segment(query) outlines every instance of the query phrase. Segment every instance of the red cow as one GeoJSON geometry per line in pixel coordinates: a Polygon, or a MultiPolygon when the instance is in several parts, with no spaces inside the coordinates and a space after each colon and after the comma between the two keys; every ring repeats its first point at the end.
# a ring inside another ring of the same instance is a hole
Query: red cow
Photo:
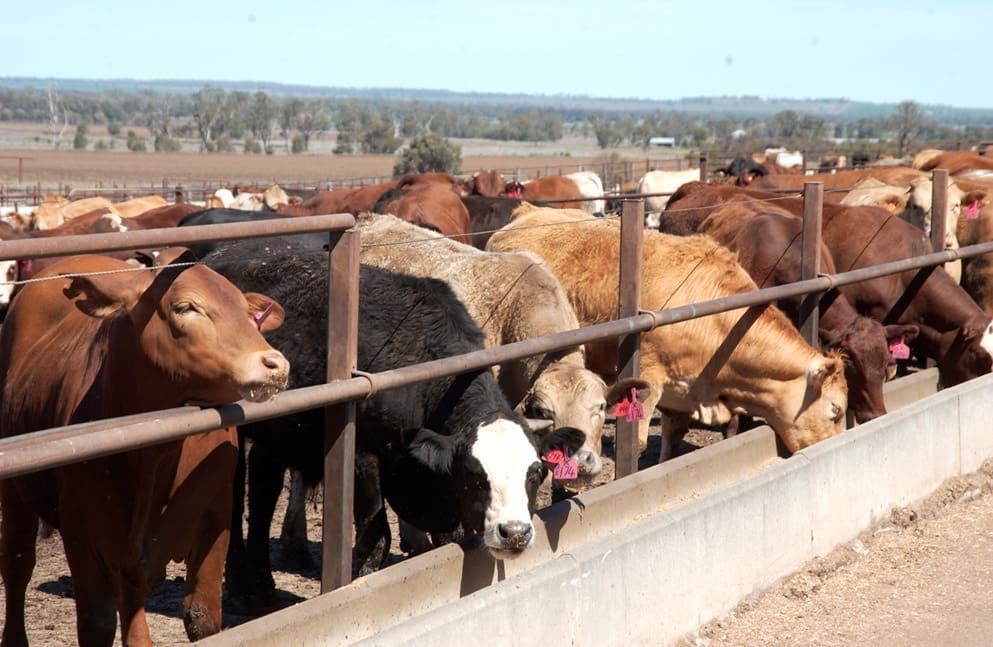
{"type": "MultiPolygon", "coordinates": [[[[575,181],[571,178],[552,175],[532,180],[523,184],[515,182],[507,183],[503,195],[530,202],[535,201],[547,201],[578,198],[584,195],[575,181]]],[[[584,201],[568,201],[566,202],[553,202],[547,206],[565,209],[584,209],[584,201]]]]}
{"type": "MultiPolygon", "coordinates": [[[[910,271],[844,286],[839,289],[863,315],[870,316],[885,324],[911,324],[919,326],[920,332],[914,343],[915,350],[922,356],[934,359],[947,387],[993,371],[993,321],[940,266],[926,274],[910,271]]],[[[870,206],[847,206],[825,203],[823,213],[823,239],[833,257],[838,273],[920,255],[933,251],[924,232],[881,208],[870,206]]],[[[673,196],[662,218],[666,231],[695,232],[710,213],[730,200],[741,201],[774,200],[776,205],[798,216],[803,211],[801,198],[723,185],[715,186],[688,183],[673,196]]]]}
{"type": "Polygon", "coordinates": [[[383,214],[391,214],[403,220],[425,228],[434,230],[459,242],[467,244],[471,243],[471,229],[468,211],[461,198],[452,188],[441,183],[423,183],[393,189],[385,193],[373,208],[373,212],[383,214]]]}
{"type": "MultiPolygon", "coordinates": [[[[242,292],[207,266],[169,267],[167,261],[186,258],[176,248],[160,254],[161,264],[153,271],[66,277],[29,284],[13,303],[0,333],[0,429],[4,438],[49,428],[191,404],[220,405],[243,399],[267,401],[288,384],[289,362],[266,342],[261,333],[280,326],[283,309],[266,296],[242,292]]],[[[168,561],[185,561],[188,566],[182,612],[188,637],[194,641],[221,630],[221,578],[229,536],[237,441],[234,429],[222,430],[0,481],[0,569],[7,593],[3,645],[27,645],[24,599],[35,561],[35,540],[39,519],[60,530],[73,581],[79,645],[113,644],[118,614],[123,645],[151,645],[143,599],[163,579],[168,561]]],[[[104,256],[78,256],[61,261],[40,274],[47,277],[128,269],[127,263],[104,256]]]]}
{"type": "Polygon", "coordinates": [[[279,207],[276,211],[281,214],[303,216],[342,213],[358,214],[372,211],[378,200],[388,191],[392,189],[435,183],[455,187],[457,181],[452,175],[445,173],[422,173],[408,175],[394,181],[356,188],[340,189],[329,191],[318,191],[313,197],[298,204],[279,207]]]}

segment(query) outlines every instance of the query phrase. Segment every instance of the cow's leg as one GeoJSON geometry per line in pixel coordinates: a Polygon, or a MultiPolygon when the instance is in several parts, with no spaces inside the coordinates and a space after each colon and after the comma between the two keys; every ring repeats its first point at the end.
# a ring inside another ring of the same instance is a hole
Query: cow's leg
{"type": "Polygon", "coordinates": [[[402,552],[410,556],[420,554],[429,550],[433,547],[433,543],[426,533],[417,528],[403,519],[399,518],[400,547],[402,552]]]}
{"type": "Polygon", "coordinates": [[[659,461],[660,463],[675,457],[679,446],[689,429],[690,414],[685,412],[663,411],[661,418],[661,447],[659,461]]]}
{"type": "Polygon", "coordinates": [[[148,592],[143,568],[132,566],[118,576],[119,584],[119,613],[121,621],[121,633],[123,644],[129,647],[136,646],[146,646],[151,647],[152,642],[147,623],[144,600],[148,592]]]}
{"type": "Polygon", "coordinates": [[[355,475],[354,514],[356,531],[355,550],[353,562],[353,577],[367,574],[381,567],[388,555],[391,539],[382,489],[379,461],[377,457],[367,452],[357,452],[355,475]]]}
{"type": "Polygon", "coordinates": [[[292,469],[291,474],[289,497],[280,537],[281,549],[281,556],[284,567],[308,570],[315,568],[314,561],[310,553],[307,535],[306,507],[307,503],[307,487],[301,470],[292,469]]]}
{"type": "MultiPolygon", "coordinates": [[[[114,644],[117,626],[118,598],[122,591],[119,579],[113,577],[104,565],[105,559],[91,550],[89,546],[73,533],[67,519],[61,525],[66,558],[71,571],[77,618],[77,637],[80,647],[105,647],[114,644]]],[[[122,641],[127,639],[127,626],[122,630],[122,641]]],[[[123,607],[119,610],[125,614],[123,607]]]]}
{"type": "Polygon", "coordinates": [[[225,581],[229,592],[244,591],[249,588],[245,580],[247,565],[244,536],[243,519],[245,508],[246,449],[245,436],[239,431],[238,438],[238,450],[232,489],[232,509],[231,513],[229,542],[225,566],[225,581]]]}
{"type": "Polygon", "coordinates": [[[26,593],[36,561],[36,539],[38,519],[20,496],[12,480],[0,481],[0,574],[4,583],[5,603],[5,620],[2,637],[2,645],[11,647],[27,645],[25,614],[26,593]]]}
{"type": "Polygon", "coordinates": [[[269,546],[271,527],[276,505],[282,489],[286,466],[273,461],[255,446],[249,451],[248,470],[248,533],[246,546],[247,578],[244,582],[249,588],[236,593],[241,597],[247,598],[253,613],[259,613],[269,609],[274,601],[275,586],[269,555],[269,546]]]}
{"type": "Polygon", "coordinates": [[[230,536],[227,520],[227,509],[223,506],[218,506],[225,509],[209,510],[198,521],[198,536],[186,561],[187,570],[186,583],[182,606],[184,627],[190,641],[197,641],[219,632],[222,628],[221,585],[226,553],[230,536]]]}

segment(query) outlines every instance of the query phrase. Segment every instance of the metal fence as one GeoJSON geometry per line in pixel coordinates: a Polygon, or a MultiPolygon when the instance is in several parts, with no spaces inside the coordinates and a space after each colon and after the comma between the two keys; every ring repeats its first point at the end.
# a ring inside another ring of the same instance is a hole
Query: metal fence
{"type": "MultiPolygon", "coordinates": [[[[222,427],[234,426],[326,406],[322,593],[347,583],[351,577],[352,516],[355,422],[355,402],[378,392],[437,377],[450,376],[541,353],[546,353],[604,339],[618,338],[618,374],[638,376],[640,334],[660,326],[796,296],[807,296],[806,320],[800,322],[807,341],[817,345],[817,303],[820,293],[835,287],[993,252],[993,242],[940,252],[828,276],[820,274],[814,251],[820,247],[820,220],[823,192],[821,183],[808,183],[804,188],[803,281],[658,311],[641,310],[641,251],[644,228],[642,200],[625,200],[621,220],[618,318],[610,322],[374,374],[357,373],[359,242],[352,215],[342,214],[195,227],[0,242],[0,260],[25,259],[122,250],[317,231],[329,232],[328,384],[285,391],[269,403],[240,402],[215,408],[187,407],[43,430],[0,440],[0,479],[178,439],[222,427]]],[[[615,446],[617,479],[637,471],[637,423],[618,419],[615,446]]],[[[942,248],[946,208],[944,190],[948,172],[935,170],[932,241],[942,248]]]]}

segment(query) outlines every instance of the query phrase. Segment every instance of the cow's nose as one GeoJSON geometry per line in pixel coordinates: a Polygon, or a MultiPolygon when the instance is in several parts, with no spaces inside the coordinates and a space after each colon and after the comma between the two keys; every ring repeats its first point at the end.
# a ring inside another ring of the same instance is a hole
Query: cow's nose
{"type": "Polygon", "coordinates": [[[576,461],[580,474],[593,475],[598,474],[602,468],[602,464],[600,458],[595,451],[588,450],[580,450],[572,457],[576,461]]]}
{"type": "Polygon", "coordinates": [[[526,546],[530,543],[533,532],[533,528],[530,523],[518,521],[500,524],[498,528],[501,540],[504,544],[513,547],[522,548],[526,546]]]}
{"type": "Polygon", "coordinates": [[[263,354],[262,359],[263,365],[268,369],[274,371],[285,371],[288,367],[288,362],[284,356],[279,351],[272,351],[263,354]]]}

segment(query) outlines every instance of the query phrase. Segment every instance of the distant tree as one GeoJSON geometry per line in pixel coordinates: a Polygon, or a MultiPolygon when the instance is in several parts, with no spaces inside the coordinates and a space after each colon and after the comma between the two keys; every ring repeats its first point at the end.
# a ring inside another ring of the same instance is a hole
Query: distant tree
{"type": "Polygon", "coordinates": [[[85,150],[88,144],[88,125],[85,121],[79,123],[77,127],[73,142],[73,148],[77,150],[85,150]]]}
{"type": "Polygon", "coordinates": [[[770,136],[784,138],[800,137],[802,130],[801,116],[795,111],[791,110],[786,110],[774,114],[769,120],[768,124],[770,136]]]}
{"type": "Polygon", "coordinates": [[[301,111],[298,115],[296,127],[304,139],[305,146],[305,150],[309,150],[310,139],[314,134],[327,130],[331,125],[331,120],[329,115],[320,101],[309,101],[303,103],[301,111]]]}
{"type": "Polygon", "coordinates": [[[590,118],[595,137],[600,148],[605,149],[616,146],[623,142],[624,138],[622,132],[614,122],[596,116],[590,118]]]}
{"type": "Polygon", "coordinates": [[[409,147],[402,152],[398,161],[395,165],[393,171],[394,176],[400,176],[411,173],[444,172],[455,174],[459,173],[461,169],[461,148],[436,134],[430,133],[413,138],[409,147]]]}
{"type": "Polygon", "coordinates": [[[265,92],[256,92],[250,109],[249,124],[249,129],[254,137],[261,141],[261,149],[268,149],[274,126],[278,113],[278,107],[265,92]]]}
{"type": "Polygon", "coordinates": [[[263,148],[259,141],[253,138],[249,137],[244,140],[243,148],[244,154],[262,154],[264,149],[263,148]]]}
{"type": "Polygon", "coordinates": [[[129,130],[127,134],[127,149],[133,152],[145,152],[147,149],[145,140],[137,135],[134,130],[129,130]]]}
{"type": "Polygon", "coordinates": [[[916,102],[908,100],[898,104],[896,113],[887,120],[887,125],[896,132],[897,156],[902,157],[909,151],[912,143],[921,135],[927,124],[923,113],[916,102]]]}
{"type": "Polygon", "coordinates": [[[155,152],[181,152],[182,147],[179,141],[163,133],[154,135],[153,146],[155,152]]]}
{"type": "Polygon", "coordinates": [[[305,138],[301,133],[293,137],[291,145],[291,152],[294,154],[300,154],[306,152],[307,148],[307,143],[305,138]]]}
{"type": "Polygon", "coordinates": [[[225,99],[225,92],[220,89],[206,87],[202,89],[193,95],[193,116],[201,143],[204,150],[211,152],[216,149],[214,141],[217,135],[217,131],[222,122],[225,99]]]}
{"type": "Polygon", "coordinates": [[[400,146],[403,142],[394,135],[394,128],[392,123],[380,118],[376,118],[369,123],[360,138],[361,147],[363,152],[371,154],[393,154],[400,146]]]}
{"type": "Polygon", "coordinates": [[[116,122],[112,122],[107,125],[108,134],[114,137],[119,136],[121,131],[121,125],[116,122]]]}

